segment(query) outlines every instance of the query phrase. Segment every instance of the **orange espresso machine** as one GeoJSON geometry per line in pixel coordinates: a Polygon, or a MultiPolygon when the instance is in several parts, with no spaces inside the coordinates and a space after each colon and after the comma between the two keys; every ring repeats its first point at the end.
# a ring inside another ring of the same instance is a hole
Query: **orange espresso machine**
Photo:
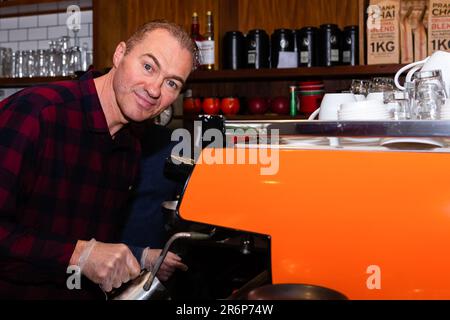
{"type": "MultiPolygon", "coordinates": [[[[233,150],[244,152],[248,158],[253,148],[277,153],[279,169],[271,174],[261,174],[267,163],[210,163],[198,160],[189,178],[178,206],[178,213],[181,219],[209,225],[264,235],[270,238],[270,270],[272,284],[307,284],[321,286],[341,292],[350,299],[450,299],[450,150],[446,146],[446,137],[450,136],[450,122],[440,121],[332,122],[291,120],[293,121],[224,121],[222,131],[227,131],[227,136],[234,135],[230,129],[254,129],[258,133],[278,130],[280,143],[261,143],[236,145],[233,150]],[[380,142],[389,140],[393,143],[380,146],[380,142]],[[328,144],[339,136],[338,144],[328,144]]],[[[199,157],[216,155],[228,150],[219,148],[205,148],[199,157]]]]}

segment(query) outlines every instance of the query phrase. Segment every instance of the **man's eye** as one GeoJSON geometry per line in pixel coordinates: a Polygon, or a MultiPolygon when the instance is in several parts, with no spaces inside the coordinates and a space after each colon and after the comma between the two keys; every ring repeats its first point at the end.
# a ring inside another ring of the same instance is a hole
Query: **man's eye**
{"type": "Polygon", "coordinates": [[[144,68],[148,71],[152,71],[153,69],[153,67],[149,64],[144,64],[144,68]]]}
{"type": "Polygon", "coordinates": [[[171,80],[168,80],[167,82],[168,86],[174,89],[178,89],[178,84],[175,82],[171,80]]]}

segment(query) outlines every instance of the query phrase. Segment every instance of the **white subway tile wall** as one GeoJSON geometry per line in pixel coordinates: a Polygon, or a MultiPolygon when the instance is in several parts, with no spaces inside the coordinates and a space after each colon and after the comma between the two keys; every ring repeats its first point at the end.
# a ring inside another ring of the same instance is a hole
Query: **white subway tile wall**
{"type": "Polygon", "coordinates": [[[28,29],[28,39],[31,40],[41,40],[48,39],[47,28],[43,27],[41,28],[36,28],[28,29]]]}
{"type": "Polygon", "coordinates": [[[0,30],[3,30],[14,29],[18,28],[18,18],[14,17],[10,18],[4,18],[0,19],[0,30]]]}
{"type": "Polygon", "coordinates": [[[8,42],[9,40],[8,35],[8,31],[0,31],[0,42],[8,42]]]}
{"type": "Polygon", "coordinates": [[[19,50],[36,50],[36,49],[38,45],[37,41],[22,41],[24,42],[19,42],[19,50]]]}
{"type": "MultiPolygon", "coordinates": [[[[30,16],[3,18],[0,19],[0,47],[8,47],[14,50],[25,50],[48,49],[48,41],[53,40],[67,35],[71,37],[71,43],[73,46],[73,32],[68,30],[66,25],[66,21],[68,17],[67,13],[57,13],[53,14],[49,14],[30,16]]],[[[88,48],[92,50],[93,44],[92,10],[81,11],[81,28],[78,34],[80,40],[80,44],[88,43],[88,48]]],[[[38,4],[41,6],[46,4],[38,4]]]]}
{"type": "Polygon", "coordinates": [[[38,20],[37,16],[25,16],[23,17],[19,17],[19,22],[18,20],[19,28],[26,28],[37,27],[38,21],[38,20]]]}
{"type": "Polygon", "coordinates": [[[38,25],[39,27],[48,26],[54,26],[58,25],[58,23],[57,14],[47,14],[43,15],[39,15],[38,18],[38,25]]]}
{"type": "Polygon", "coordinates": [[[27,29],[16,29],[12,30],[9,30],[9,40],[12,41],[24,41],[28,40],[27,35],[27,29]]]}

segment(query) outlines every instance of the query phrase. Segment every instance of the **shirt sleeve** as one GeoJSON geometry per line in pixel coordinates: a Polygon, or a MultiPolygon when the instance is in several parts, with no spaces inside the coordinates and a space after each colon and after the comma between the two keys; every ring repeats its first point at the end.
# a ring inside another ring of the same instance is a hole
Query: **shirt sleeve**
{"type": "MultiPolygon", "coordinates": [[[[141,247],[134,246],[130,245],[128,245],[129,248],[132,253],[138,262],[141,264],[141,260],[142,254],[145,248],[141,247]]],[[[142,268],[143,268],[142,264],[141,267],[142,268]]]]}
{"type": "Polygon", "coordinates": [[[57,235],[41,233],[17,223],[19,213],[17,207],[18,202],[24,200],[19,197],[20,190],[29,187],[25,185],[32,169],[38,146],[41,124],[39,112],[32,103],[24,103],[23,99],[16,99],[7,99],[0,103],[0,260],[5,262],[0,264],[0,277],[20,282],[30,280],[34,282],[47,281],[65,281],[67,268],[76,243],[57,235]],[[26,274],[20,270],[27,270],[26,274]]]}

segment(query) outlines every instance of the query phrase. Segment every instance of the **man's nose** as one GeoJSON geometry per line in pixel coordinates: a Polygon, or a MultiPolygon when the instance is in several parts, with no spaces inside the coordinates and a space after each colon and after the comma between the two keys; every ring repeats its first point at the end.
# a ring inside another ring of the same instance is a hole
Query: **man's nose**
{"type": "Polygon", "coordinates": [[[160,97],[161,93],[161,88],[163,80],[158,77],[158,78],[151,79],[146,83],[145,88],[145,89],[150,97],[154,99],[158,99],[160,97]]]}

